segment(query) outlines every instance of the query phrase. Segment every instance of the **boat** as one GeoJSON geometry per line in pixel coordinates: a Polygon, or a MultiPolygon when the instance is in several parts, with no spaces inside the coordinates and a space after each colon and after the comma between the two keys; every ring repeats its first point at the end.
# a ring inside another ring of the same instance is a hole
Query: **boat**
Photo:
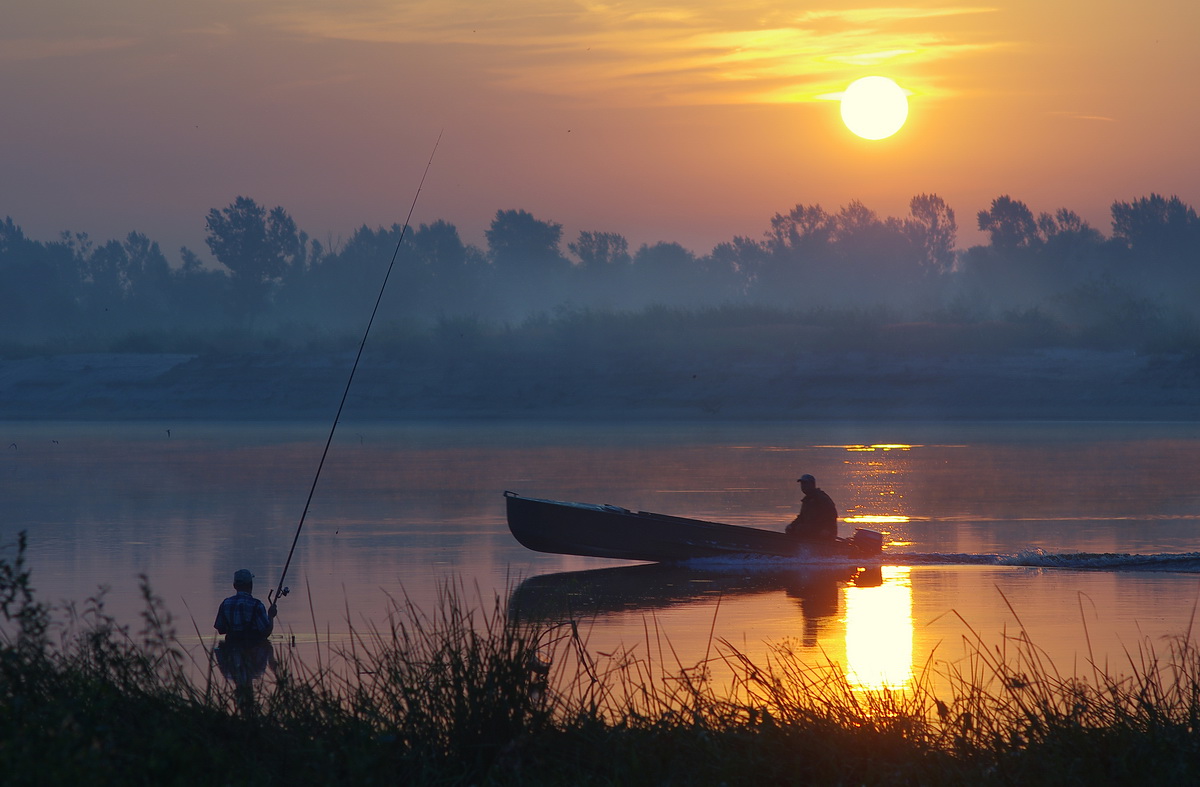
{"type": "Polygon", "coordinates": [[[505,495],[509,529],[518,542],[532,550],[549,553],[645,561],[674,563],[703,558],[728,557],[739,555],[821,559],[833,557],[856,558],[878,557],[882,550],[882,534],[859,528],[852,537],[827,544],[804,543],[782,532],[627,509],[614,505],[556,501],[528,497],[506,490],[505,495]]]}

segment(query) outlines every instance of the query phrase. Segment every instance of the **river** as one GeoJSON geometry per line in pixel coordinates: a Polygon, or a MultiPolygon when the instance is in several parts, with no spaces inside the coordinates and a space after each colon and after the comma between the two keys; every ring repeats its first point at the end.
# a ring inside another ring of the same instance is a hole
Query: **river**
{"type": "MultiPolygon", "coordinates": [[[[291,593],[281,600],[277,642],[344,642],[351,630],[383,625],[398,599],[430,610],[448,585],[473,605],[518,601],[524,615],[583,620],[592,647],[667,652],[682,664],[703,658],[719,637],[756,656],[781,643],[812,662],[834,661],[866,686],[903,686],[929,661],[962,659],[972,636],[996,643],[1022,629],[1067,674],[1090,660],[1119,670],[1129,657],[1189,631],[1200,588],[1198,549],[1200,425],[1188,423],[561,423],[467,422],[443,423],[347,422],[339,426],[286,578],[291,593]],[[797,511],[801,473],[811,473],[839,505],[843,535],[864,526],[885,532],[888,546],[879,564],[820,566],[761,560],[667,568],[530,552],[511,538],[504,517],[504,491],[780,529],[797,511]]],[[[18,532],[27,531],[32,583],[42,601],[81,607],[102,588],[107,611],[136,628],[142,607],[140,574],[171,612],[184,645],[212,642],[212,617],[237,568],[250,568],[262,597],[280,578],[329,428],[317,423],[2,422],[4,511],[0,539],[10,560],[18,532]]]]}

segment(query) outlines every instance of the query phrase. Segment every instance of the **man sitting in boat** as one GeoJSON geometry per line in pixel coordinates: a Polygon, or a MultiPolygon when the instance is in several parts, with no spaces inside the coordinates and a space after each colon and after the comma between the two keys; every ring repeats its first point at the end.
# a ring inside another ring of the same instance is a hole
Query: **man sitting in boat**
{"type": "Polygon", "coordinates": [[[833,501],[827,493],[817,487],[814,476],[805,473],[798,480],[804,495],[799,514],[786,528],[785,532],[800,541],[811,543],[833,543],[837,537],[837,510],[833,501]]]}

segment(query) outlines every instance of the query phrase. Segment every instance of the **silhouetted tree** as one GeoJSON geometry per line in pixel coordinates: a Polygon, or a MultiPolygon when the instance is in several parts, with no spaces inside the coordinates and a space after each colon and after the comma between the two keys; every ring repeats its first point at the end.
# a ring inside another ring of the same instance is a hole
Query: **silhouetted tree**
{"type": "Polygon", "coordinates": [[[94,250],[85,260],[85,275],[88,286],[84,300],[91,306],[90,311],[99,311],[120,306],[125,297],[125,293],[128,283],[126,270],[128,266],[128,255],[120,242],[112,240],[94,250]]]}
{"type": "Polygon", "coordinates": [[[206,220],[206,243],[216,259],[230,271],[231,306],[235,314],[249,321],[263,309],[273,286],[299,261],[304,259],[306,237],[298,233],[294,220],[279,206],[268,211],[249,198],[240,196],[231,205],[221,210],[211,209],[206,220]]]}
{"type": "Polygon", "coordinates": [[[857,199],[844,206],[835,217],[834,246],[836,264],[829,267],[827,283],[830,299],[841,303],[879,300],[886,303],[894,303],[897,298],[911,296],[910,288],[922,276],[922,265],[905,222],[892,216],[882,220],[857,199]]]}
{"type": "Polygon", "coordinates": [[[471,313],[481,300],[485,278],[488,272],[486,259],[479,249],[463,242],[455,225],[438,219],[431,224],[422,224],[409,235],[414,264],[424,269],[427,296],[419,306],[413,303],[413,310],[431,318],[439,315],[471,313]]]}
{"type": "Polygon", "coordinates": [[[584,268],[604,268],[611,265],[625,265],[631,262],[627,239],[621,234],[610,232],[581,231],[576,241],[567,244],[569,251],[577,257],[584,268]]]}
{"type": "MultiPolygon", "coordinates": [[[[1024,203],[1004,195],[976,216],[991,243],[956,252],[956,214],[935,194],[913,196],[905,218],[881,217],[856,199],[832,215],[817,205],[800,205],[774,216],[761,241],[739,236],[699,257],[677,242],[646,243],[631,255],[627,239],[615,232],[583,231],[567,248],[576,266],[561,253],[562,227],[519,210],[498,211],[487,233],[488,253],[464,243],[454,225],[439,220],[408,231],[384,298],[383,325],[401,320],[398,335],[433,321],[443,334],[463,337],[461,326],[487,319],[522,320],[531,312],[573,315],[584,334],[610,317],[595,307],[626,310],[663,303],[663,314],[683,313],[677,308],[752,301],[754,308],[737,313],[757,320],[763,304],[826,314],[834,326],[849,313],[840,309],[884,306],[889,319],[949,315],[952,320],[1018,319],[1028,326],[1040,321],[1098,344],[1151,346],[1169,333],[1175,342],[1194,334],[1194,292],[1200,278],[1200,217],[1177,197],[1152,196],[1112,205],[1113,236],[1110,241],[1067,207],[1035,216],[1024,203]]],[[[0,222],[0,337],[9,342],[86,338],[77,346],[159,347],[166,328],[208,328],[222,306],[249,322],[270,303],[277,326],[316,326],[321,332],[360,330],[401,234],[401,227],[358,230],[346,245],[331,253],[305,235],[282,208],[266,209],[240,196],[229,207],[208,212],[206,243],[223,267],[208,268],[188,248],[181,249],[182,265],[173,271],[156,244],[140,233],[96,244],[85,233],[67,232],[48,244],[28,239],[9,217],[0,222]]]]}
{"type": "Polygon", "coordinates": [[[1038,242],[1037,223],[1033,214],[1024,202],[1011,199],[1007,194],[993,199],[990,210],[981,210],[977,215],[978,229],[989,233],[991,247],[1002,254],[1033,247],[1038,242]]]}
{"type": "Polygon", "coordinates": [[[126,280],[130,289],[140,293],[148,288],[163,289],[171,274],[171,267],[165,256],[161,251],[159,245],[144,234],[137,232],[132,232],[127,235],[123,244],[127,257],[126,280]]]}
{"type": "MultiPolygon", "coordinates": [[[[360,328],[364,324],[377,296],[400,239],[403,227],[397,223],[387,227],[371,228],[363,224],[336,253],[326,254],[310,268],[301,286],[290,287],[287,296],[287,307],[294,313],[306,315],[322,324],[344,330],[360,328]]],[[[398,308],[393,304],[398,300],[421,297],[427,277],[425,266],[415,260],[413,254],[407,253],[399,257],[385,293],[391,312],[398,308]]]]}
{"type": "Polygon", "coordinates": [[[4,329],[3,338],[9,341],[25,339],[40,340],[53,335],[61,335],[76,325],[78,311],[76,299],[79,283],[77,259],[67,243],[42,244],[26,237],[23,231],[9,216],[0,225],[0,326],[4,329]]]}
{"type": "Polygon", "coordinates": [[[824,253],[832,239],[836,226],[834,218],[819,205],[808,206],[798,203],[788,214],[776,213],[771,220],[771,227],[766,236],[766,247],[773,255],[787,257],[796,260],[807,257],[818,256],[824,253]]]}
{"type": "Polygon", "coordinates": [[[415,261],[436,270],[444,268],[451,269],[463,266],[467,261],[467,247],[463,242],[455,225],[443,220],[437,220],[430,224],[422,224],[408,235],[415,261]]]}
{"type": "Polygon", "coordinates": [[[554,222],[540,221],[524,210],[499,210],[486,233],[490,256],[494,264],[502,271],[523,274],[543,274],[565,267],[566,262],[559,249],[562,233],[562,225],[554,222]]]}
{"type": "Polygon", "coordinates": [[[673,242],[658,242],[653,244],[643,244],[634,255],[632,271],[633,288],[647,303],[677,305],[694,301],[703,284],[703,273],[694,254],[680,244],[673,242]]]}
{"type": "Polygon", "coordinates": [[[1079,235],[1098,241],[1102,240],[1102,236],[1075,212],[1065,208],[1060,208],[1053,214],[1046,212],[1039,214],[1037,221],[1038,230],[1043,241],[1047,241],[1055,237],[1070,235],[1079,235]]]}
{"type": "Polygon", "coordinates": [[[770,219],[770,227],[761,246],[742,243],[739,248],[740,266],[751,283],[750,291],[755,299],[768,303],[786,305],[800,302],[802,290],[812,285],[812,273],[828,264],[831,257],[836,221],[821,206],[797,204],[787,214],[777,213],[770,219]]]}
{"type": "Polygon", "coordinates": [[[907,226],[913,245],[919,250],[921,263],[927,273],[944,274],[952,268],[955,256],[957,226],[954,210],[935,194],[919,194],[910,199],[910,216],[907,226]]]}
{"type": "Polygon", "coordinates": [[[1047,263],[1075,276],[1091,273],[1087,268],[1098,268],[1106,256],[1104,249],[1106,242],[1102,234],[1091,226],[1075,212],[1061,207],[1054,214],[1044,213],[1039,214],[1037,221],[1043,256],[1047,263]]]}
{"type": "Polygon", "coordinates": [[[6,216],[3,222],[0,222],[0,269],[9,266],[28,252],[29,246],[36,243],[26,238],[22,230],[13,220],[10,216],[6,216]]]}
{"type": "Polygon", "coordinates": [[[106,326],[113,330],[143,328],[164,316],[170,307],[171,267],[157,245],[142,233],[132,232],[121,242],[113,240],[93,249],[87,244],[90,254],[81,262],[86,286],[80,299],[93,318],[104,317],[104,323],[94,325],[97,329],[106,326]]]}
{"type": "Polygon", "coordinates": [[[63,232],[58,241],[43,243],[27,238],[19,226],[8,217],[0,226],[0,325],[7,326],[3,339],[10,340],[27,339],[40,341],[50,337],[67,337],[79,331],[86,333],[88,329],[79,305],[85,290],[84,276],[80,254],[85,249],[91,249],[86,234],[63,232]]]}
{"type": "Polygon", "coordinates": [[[628,242],[623,235],[613,232],[581,231],[575,241],[568,244],[568,248],[578,261],[570,272],[572,300],[589,307],[611,309],[629,304],[634,274],[628,242]]]}
{"type": "Polygon", "coordinates": [[[1076,314],[1065,308],[1066,294],[1099,276],[1106,275],[1106,264],[1110,257],[1104,238],[1073,211],[1063,208],[1052,213],[1041,213],[1035,218],[1025,203],[1003,196],[993,201],[991,210],[979,212],[979,227],[991,233],[991,246],[970,248],[960,256],[960,283],[987,295],[1000,309],[1010,312],[1031,306],[1055,312],[1067,320],[1075,319],[1076,314]]]}
{"type": "Polygon", "coordinates": [[[717,244],[709,254],[708,265],[713,271],[717,280],[724,283],[722,289],[723,300],[746,295],[754,290],[761,272],[769,257],[765,244],[744,236],[735,236],[732,241],[717,244]]]}
{"type": "Polygon", "coordinates": [[[1124,244],[1134,253],[1144,258],[1176,261],[1186,255],[1195,255],[1200,249],[1200,221],[1195,210],[1175,196],[1165,198],[1156,194],[1129,202],[1114,202],[1111,209],[1114,240],[1124,244]]]}
{"type": "Polygon", "coordinates": [[[171,272],[171,316],[173,327],[184,328],[208,327],[214,324],[214,316],[220,312],[220,305],[228,292],[228,276],[224,271],[206,266],[196,253],[186,247],[180,247],[181,266],[171,272]]]}
{"type": "Polygon", "coordinates": [[[859,200],[856,199],[844,206],[834,218],[834,239],[838,242],[848,241],[872,231],[879,226],[880,222],[876,213],[859,200]]]}

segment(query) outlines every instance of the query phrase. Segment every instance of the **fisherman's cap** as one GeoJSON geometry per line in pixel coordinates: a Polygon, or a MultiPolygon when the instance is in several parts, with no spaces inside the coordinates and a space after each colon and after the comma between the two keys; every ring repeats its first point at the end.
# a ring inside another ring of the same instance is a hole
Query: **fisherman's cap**
{"type": "Polygon", "coordinates": [[[248,584],[252,583],[254,576],[248,569],[239,569],[234,574],[234,578],[233,580],[235,584],[248,584]]]}
{"type": "Polygon", "coordinates": [[[815,478],[810,474],[803,474],[798,480],[799,483],[810,483],[815,484],[815,478]]]}

